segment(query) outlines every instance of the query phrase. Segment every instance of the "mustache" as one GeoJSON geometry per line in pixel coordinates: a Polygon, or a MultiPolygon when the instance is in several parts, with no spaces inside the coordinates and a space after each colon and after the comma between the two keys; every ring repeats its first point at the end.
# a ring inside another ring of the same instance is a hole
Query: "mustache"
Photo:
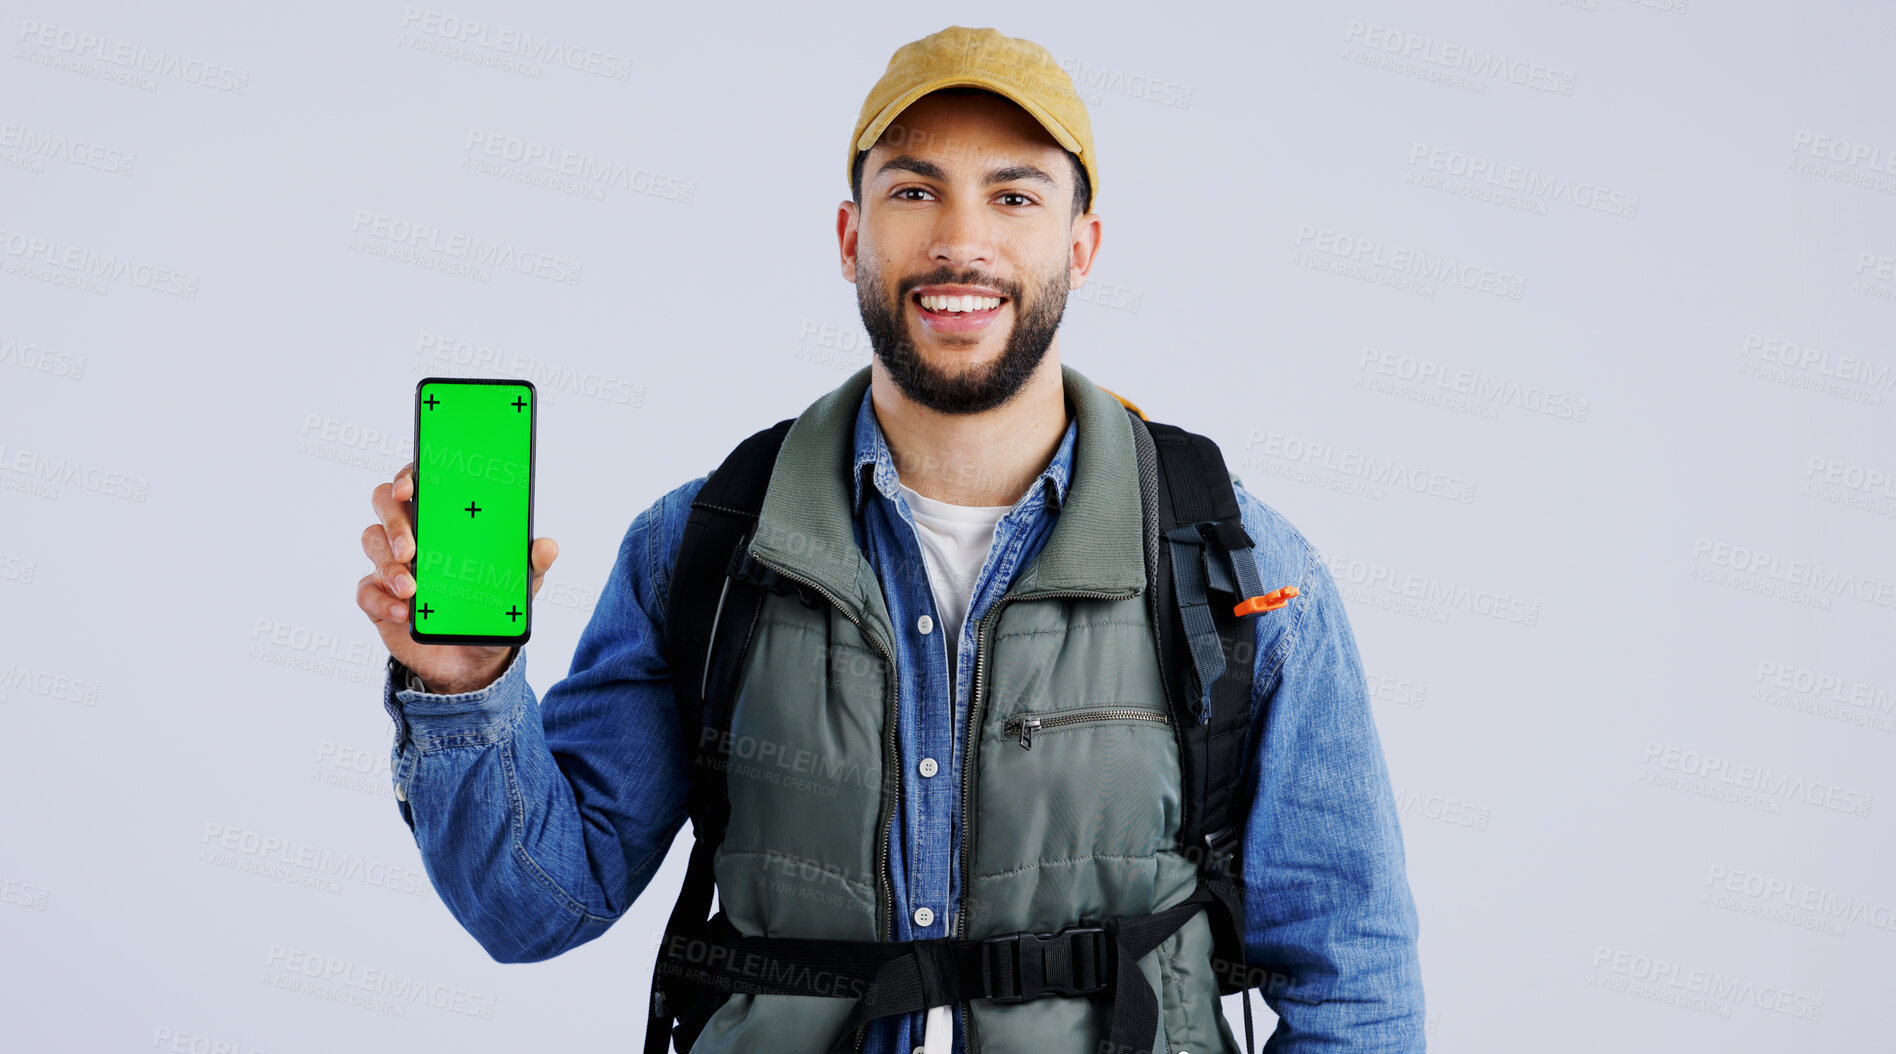
{"type": "Polygon", "coordinates": [[[906,299],[913,290],[924,285],[975,285],[999,290],[1005,298],[1018,302],[1020,298],[1020,283],[970,270],[957,270],[944,266],[934,270],[906,277],[897,284],[898,299],[906,299]]]}

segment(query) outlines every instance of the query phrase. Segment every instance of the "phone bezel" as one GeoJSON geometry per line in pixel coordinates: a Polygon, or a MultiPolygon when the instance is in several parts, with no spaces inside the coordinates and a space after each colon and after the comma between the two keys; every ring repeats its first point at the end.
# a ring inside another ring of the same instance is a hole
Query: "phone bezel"
{"type": "MultiPolygon", "coordinates": [[[[537,390],[532,382],[515,378],[497,378],[430,376],[417,380],[414,391],[413,449],[415,461],[415,488],[412,499],[417,560],[421,543],[420,507],[419,500],[423,481],[420,463],[421,449],[420,443],[421,391],[430,383],[457,384],[499,384],[525,388],[531,394],[533,412],[529,419],[527,575],[525,620],[518,635],[427,634],[418,627],[413,596],[408,600],[408,622],[411,640],[426,644],[523,645],[529,640],[532,631],[533,599],[531,561],[535,484],[535,456],[539,405],[537,390]]],[[[408,563],[412,575],[414,571],[414,559],[408,563]]]]}

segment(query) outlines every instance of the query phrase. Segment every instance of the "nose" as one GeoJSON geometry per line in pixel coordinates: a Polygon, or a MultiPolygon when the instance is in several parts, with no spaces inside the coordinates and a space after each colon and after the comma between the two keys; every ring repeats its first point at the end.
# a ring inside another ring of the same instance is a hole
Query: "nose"
{"type": "Polygon", "coordinates": [[[995,263],[996,251],[993,225],[985,209],[978,203],[947,203],[937,211],[928,251],[930,262],[963,270],[973,268],[991,268],[995,263]]]}

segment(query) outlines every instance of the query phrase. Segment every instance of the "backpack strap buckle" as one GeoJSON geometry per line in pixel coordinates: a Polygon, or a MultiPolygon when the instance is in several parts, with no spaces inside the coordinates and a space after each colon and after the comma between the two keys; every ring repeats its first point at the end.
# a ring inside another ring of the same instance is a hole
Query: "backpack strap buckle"
{"type": "Polygon", "coordinates": [[[1215,831],[1207,832],[1203,837],[1205,849],[1205,861],[1200,873],[1229,877],[1229,868],[1236,855],[1240,843],[1236,836],[1238,832],[1233,826],[1227,826],[1215,831]]]}
{"type": "Polygon", "coordinates": [[[995,1002],[1018,1003],[1053,994],[1072,996],[1102,991],[1110,986],[1113,942],[1101,925],[1073,925],[1052,933],[1019,932],[984,939],[981,950],[982,979],[987,998],[995,1002]]]}

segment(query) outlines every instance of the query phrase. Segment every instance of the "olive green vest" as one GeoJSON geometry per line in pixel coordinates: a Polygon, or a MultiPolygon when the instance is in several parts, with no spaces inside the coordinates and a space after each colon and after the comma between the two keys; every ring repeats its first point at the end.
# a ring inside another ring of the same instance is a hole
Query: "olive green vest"
{"type": "MultiPolygon", "coordinates": [[[[952,937],[983,937],[1023,930],[1051,932],[1085,917],[1138,916],[1174,905],[1194,892],[1197,872],[1177,846],[1182,812],[1180,764],[1145,594],[1143,522],[1131,422],[1119,401],[1070,368],[1063,368],[1064,389],[1079,421],[1075,463],[1064,504],[1043,550],[981,621],[967,726],[955,736],[963,755],[963,905],[945,905],[952,937]],[[1041,717],[1028,749],[1010,718],[1041,717]]],[[[925,777],[897,764],[897,695],[892,628],[878,579],[853,539],[849,472],[856,415],[870,374],[866,367],[804,411],[789,430],[775,464],[750,552],[761,562],[829,597],[829,604],[809,607],[794,594],[766,593],[736,686],[730,731],[729,822],[713,866],[720,907],[744,935],[889,940],[892,898],[885,875],[892,821],[904,790],[925,777]]],[[[1202,910],[1137,963],[1161,1005],[1155,1052],[1211,1054],[1239,1049],[1221,1011],[1208,919],[1202,910]]],[[[733,993],[710,1019],[690,1054],[822,1054],[834,1041],[858,994],[839,983],[839,998],[733,993]]],[[[1109,1033],[1108,999],[1053,996],[1011,1005],[976,999],[960,1005],[970,1053],[1097,1054],[1109,1033]]]]}

